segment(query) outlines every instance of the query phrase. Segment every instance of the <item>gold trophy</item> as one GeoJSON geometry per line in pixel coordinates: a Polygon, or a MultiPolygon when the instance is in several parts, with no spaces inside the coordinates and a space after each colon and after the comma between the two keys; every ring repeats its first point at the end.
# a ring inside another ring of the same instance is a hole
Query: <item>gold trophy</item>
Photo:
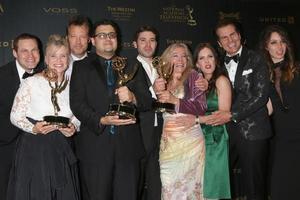
{"type": "MultiPolygon", "coordinates": [[[[163,78],[164,79],[168,82],[173,72],[173,67],[171,63],[164,61],[159,57],[154,57],[152,63],[154,68],[156,68],[159,78],[163,78]]],[[[157,101],[153,103],[153,106],[155,110],[155,112],[161,113],[166,112],[171,113],[175,113],[175,105],[171,103],[162,103],[158,101],[157,101]]],[[[167,85],[166,83],[166,87],[167,89],[167,85]]]]}
{"type": "MultiPolygon", "coordinates": [[[[128,81],[132,80],[135,75],[139,66],[135,65],[132,73],[131,74],[127,74],[123,71],[126,65],[126,58],[117,56],[112,59],[112,68],[117,72],[118,78],[117,83],[117,87],[120,87],[125,85],[128,81]]],[[[110,116],[117,115],[118,115],[120,119],[136,119],[135,114],[136,114],[136,110],[134,106],[130,103],[126,102],[122,103],[114,103],[109,105],[109,111],[106,115],[110,116]]]]}
{"type": "Polygon", "coordinates": [[[62,92],[67,86],[68,82],[68,79],[64,78],[60,84],[59,85],[57,80],[58,78],[56,72],[52,70],[48,69],[47,69],[43,71],[44,78],[45,77],[48,81],[49,85],[51,89],[51,100],[54,110],[54,115],[50,115],[46,116],[43,117],[43,120],[51,124],[51,125],[55,125],[63,128],[68,127],[70,120],[69,118],[57,115],[60,110],[60,108],[57,101],[57,94],[62,92]]]}

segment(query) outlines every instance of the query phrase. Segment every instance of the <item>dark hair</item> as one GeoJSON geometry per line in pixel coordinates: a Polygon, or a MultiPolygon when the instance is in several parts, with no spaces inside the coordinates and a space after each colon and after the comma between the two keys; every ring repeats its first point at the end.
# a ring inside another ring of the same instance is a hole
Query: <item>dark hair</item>
{"type": "Polygon", "coordinates": [[[118,35],[120,34],[120,30],[119,27],[114,21],[106,19],[103,19],[103,20],[95,22],[93,26],[92,36],[96,35],[95,34],[95,30],[96,32],[97,27],[104,25],[108,25],[112,26],[115,31],[117,34],[118,35]]]}
{"type": "Polygon", "coordinates": [[[137,29],[134,35],[133,41],[137,41],[140,33],[145,32],[152,32],[155,36],[155,40],[158,41],[159,39],[159,34],[157,30],[154,27],[147,25],[143,26],[142,26],[137,29]]]}
{"type": "MultiPolygon", "coordinates": [[[[207,48],[211,50],[215,59],[216,66],[211,78],[208,82],[208,93],[215,90],[216,88],[216,80],[217,80],[219,76],[223,75],[227,77],[227,74],[220,66],[219,56],[218,56],[217,52],[213,46],[209,43],[199,43],[196,47],[194,51],[193,58],[195,66],[196,68],[196,62],[197,64],[199,52],[205,48],[207,48]]],[[[199,69],[196,70],[199,71],[199,69]]]]}
{"type": "Polygon", "coordinates": [[[244,44],[245,46],[246,41],[244,35],[244,31],[241,23],[235,19],[231,19],[225,18],[227,19],[223,19],[219,21],[218,22],[215,27],[214,29],[214,33],[213,33],[218,41],[219,41],[219,36],[217,34],[218,29],[222,28],[226,26],[231,25],[234,27],[236,32],[240,34],[241,38],[241,44],[244,44]]]}
{"type": "Polygon", "coordinates": [[[73,16],[69,19],[67,28],[66,29],[66,34],[68,35],[69,31],[68,33],[70,27],[73,26],[84,26],[88,29],[88,33],[90,37],[91,35],[91,21],[88,17],[81,15],[76,15],[74,16],[73,16]]]}
{"type": "Polygon", "coordinates": [[[272,33],[276,32],[277,33],[279,34],[282,40],[282,41],[286,43],[286,52],[284,56],[284,57],[286,64],[282,69],[282,79],[285,81],[290,82],[294,79],[295,73],[298,73],[296,66],[293,48],[293,46],[289,38],[287,31],[282,27],[278,25],[268,25],[262,32],[260,36],[259,48],[266,60],[269,68],[271,81],[274,81],[275,76],[273,68],[273,62],[269,53],[267,49],[266,50],[267,45],[270,40],[272,33]]]}
{"type": "Polygon", "coordinates": [[[39,49],[41,49],[41,45],[40,40],[37,36],[27,33],[23,33],[19,35],[14,39],[13,44],[13,48],[16,52],[18,49],[18,42],[21,40],[30,39],[35,40],[37,45],[39,49]]]}

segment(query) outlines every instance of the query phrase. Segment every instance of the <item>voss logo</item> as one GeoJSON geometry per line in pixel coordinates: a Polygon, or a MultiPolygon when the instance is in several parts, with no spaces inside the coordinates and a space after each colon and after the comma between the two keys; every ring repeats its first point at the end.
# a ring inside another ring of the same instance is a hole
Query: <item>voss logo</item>
{"type": "Polygon", "coordinates": [[[44,12],[50,14],[77,14],[78,12],[76,8],[66,8],[52,7],[54,8],[48,7],[50,8],[43,8],[44,12]]]}

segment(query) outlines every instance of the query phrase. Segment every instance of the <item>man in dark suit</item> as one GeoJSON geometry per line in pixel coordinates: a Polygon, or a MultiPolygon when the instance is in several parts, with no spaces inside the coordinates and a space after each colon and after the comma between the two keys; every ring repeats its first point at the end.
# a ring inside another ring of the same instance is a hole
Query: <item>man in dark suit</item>
{"type": "Polygon", "coordinates": [[[137,108],[138,112],[149,110],[152,102],[151,95],[148,90],[145,75],[141,68],[135,68],[134,66],[127,65],[127,75],[137,69],[136,74],[133,79],[124,86],[116,88],[116,75],[115,71],[111,71],[111,60],[115,55],[118,43],[117,38],[119,34],[117,26],[113,21],[106,20],[95,23],[93,32],[92,43],[96,50],[95,54],[91,53],[88,57],[80,61],[75,62],[73,68],[70,85],[70,103],[72,111],[81,122],[80,132],[76,138],[75,143],[76,153],[79,159],[79,166],[82,192],[84,200],[134,200],[138,199],[138,190],[140,175],[140,161],[145,153],[140,133],[139,124],[134,119],[122,119],[117,116],[107,116],[106,114],[109,110],[109,104],[114,102],[116,94],[120,102],[131,102],[137,108]]]}
{"type": "MultiPolygon", "coordinates": [[[[271,131],[266,104],[268,100],[269,81],[268,70],[266,64],[261,56],[255,52],[248,49],[242,45],[239,27],[234,21],[225,20],[218,23],[215,30],[218,40],[219,45],[225,50],[226,55],[224,59],[224,66],[226,69],[233,87],[233,99],[231,112],[217,111],[211,117],[210,124],[215,125],[223,124],[229,122],[227,126],[230,138],[230,159],[231,173],[237,164],[240,166],[242,175],[242,189],[248,200],[262,200],[267,199],[266,183],[268,152],[268,140],[271,136],[271,131]]],[[[234,187],[234,182],[230,184],[234,187]]]]}
{"type": "Polygon", "coordinates": [[[18,135],[19,131],[16,127],[11,124],[10,119],[10,114],[15,95],[23,78],[25,78],[33,74],[40,60],[39,43],[39,39],[35,36],[27,33],[23,33],[15,38],[13,44],[13,55],[15,58],[15,60],[1,67],[0,68],[0,89],[1,93],[0,104],[0,169],[0,199],[5,199],[6,197],[7,187],[10,171],[14,157],[16,142],[18,135]]]}
{"type": "MultiPolygon", "coordinates": [[[[153,108],[146,112],[142,112],[139,114],[140,118],[140,124],[143,141],[146,152],[146,156],[143,163],[144,164],[143,173],[144,180],[142,182],[142,193],[143,199],[152,200],[157,200],[161,198],[161,182],[160,178],[159,157],[159,150],[160,140],[162,129],[162,118],[161,114],[156,114],[153,108]]],[[[158,76],[156,69],[152,66],[153,57],[156,50],[158,37],[158,33],[156,29],[150,26],[142,26],[135,32],[133,45],[137,49],[138,53],[137,59],[141,68],[143,68],[146,74],[147,81],[149,90],[151,93],[153,102],[157,99],[154,91],[152,86],[155,80],[158,76]]]]}

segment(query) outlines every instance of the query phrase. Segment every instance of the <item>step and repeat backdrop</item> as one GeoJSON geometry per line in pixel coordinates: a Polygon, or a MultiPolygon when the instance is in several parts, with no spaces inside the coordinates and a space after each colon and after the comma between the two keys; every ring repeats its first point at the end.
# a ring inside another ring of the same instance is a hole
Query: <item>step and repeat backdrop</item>
{"type": "Polygon", "coordinates": [[[122,46],[121,55],[128,56],[134,56],[136,52],[132,45],[133,34],[138,27],[142,25],[151,25],[157,28],[160,34],[158,53],[161,53],[169,44],[177,41],[181,41],[189,45],[192,49],[200,42],[209,42],[216,43],[213,33],[213,28],[218,20],[224,18],[233,18],[239,20],[243,25],[246,44],[250,47],[254,49],[258,40],[259,34],[263,27],[270,24],[278,24],[284,26],[290,33],[296,47],[300,45],[300,12],[298,11],[300,7],[300,3],[295,2],[275,3],[270,1],[228,0],[195,0],[191,1],[175,0],[166,0],[162,1],[158,0],[124,0],[120,1],[116,0],[35,0],[0,0],[0,66],[8,62],[13,59],[12,52],[12,46],[13,40],[19,33],[26,32],[37,35],[44,44],[49,35],[54,33],[65,34],[66,25],[70,16],[80,14],[88,16],[93,22],[105,18],[114,20],[120,26],[122,34],[122,46]]]}

